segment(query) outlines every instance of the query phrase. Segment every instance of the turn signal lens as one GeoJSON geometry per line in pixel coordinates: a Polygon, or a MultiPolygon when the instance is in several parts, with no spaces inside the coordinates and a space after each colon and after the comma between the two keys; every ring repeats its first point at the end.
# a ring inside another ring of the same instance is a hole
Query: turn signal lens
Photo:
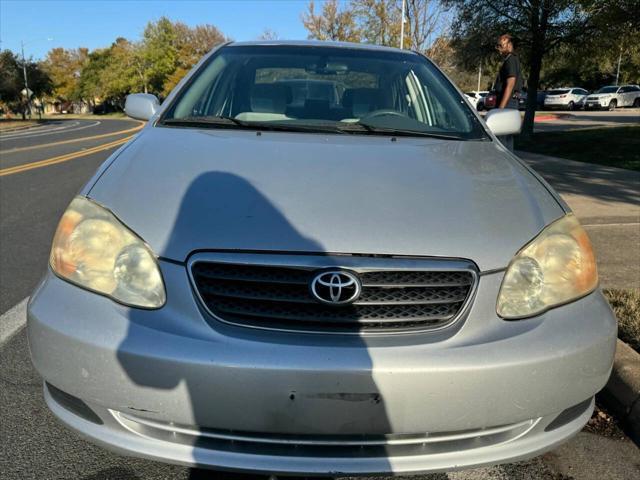
{"type": "Polygon", "coordinates": [[[57,275],[83,288],[106,295],[118,302],[131,306],[147,308],[158,308],[164,305],[166,297],[163,280],[155,256],[146,244],[126,227],[109,211],[84,197],[77,196],[71,203],[60,221],[54,237],[50,258],[50,266],[57,275]]]}
{"type": "Polygon", "coordinates": [[[534,316],[554,307],[570,302],[586,295],[596,288],[598,281],[595,257],[589,237],[573,214],[569,214],[548,226],[531,242],[516,255],[507,269],[498,295],[497,308],[498,315],[506,319],[515,319],[534,316]]]}

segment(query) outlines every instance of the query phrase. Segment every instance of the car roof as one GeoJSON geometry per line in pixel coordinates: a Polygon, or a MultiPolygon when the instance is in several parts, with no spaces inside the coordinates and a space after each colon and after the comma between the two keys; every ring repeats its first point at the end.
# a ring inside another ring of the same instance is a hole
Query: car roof
{"type": "Polygon", "coordinates": [[[362,43],[342,42],[309,40],[257,40],[255,41],[250,41],[232,42],[226,45],[227,47],[242,46],[286,46],[309,47],[324,47],[340,49],[354,49],[372,51],[384,51],[408,54],[417,55],[417,53],[411,50],[401,49],[392,47],[377,45],[362,43]]]}

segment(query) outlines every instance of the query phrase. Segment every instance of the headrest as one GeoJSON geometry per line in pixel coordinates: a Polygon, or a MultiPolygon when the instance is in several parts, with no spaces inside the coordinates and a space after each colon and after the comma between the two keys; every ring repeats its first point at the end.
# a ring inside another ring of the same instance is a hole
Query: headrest
{"type": "Polygon", "coordinates": [[[255,84],[252,89],[250,98],[251,108],[252,112],[271,113],[284,113],[286,109],[287,104],[290,99],[290,90],[288,86],[271,83],[255,84]]]}

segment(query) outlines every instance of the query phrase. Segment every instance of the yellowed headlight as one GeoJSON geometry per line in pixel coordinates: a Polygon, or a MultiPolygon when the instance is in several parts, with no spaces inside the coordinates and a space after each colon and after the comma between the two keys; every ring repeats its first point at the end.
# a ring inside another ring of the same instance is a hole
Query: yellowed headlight
{"type": "Polygon", "coordinates": [[[165,290],[161,274],[155,257],[146,244],[129,230],[109,211],[84,197],[76,197],[71,203],[60,221],[54,237],[50,258],[51,267],[56,274],[82,287],[108,296],[121,303],[133,306],[148,308],[160,308],[165,302],[165,290]]]}
{"type": "Polygon", "coordinates": [[[574,215],[569,214],[548,226],[531,242],[514,257],[506,271],[498,297],[497,312],[501,317],[508,319],[524,318],[538,314],[556,306],[575,300],[591,292],[596,288],[598,280],[595,256],[588,236],[574,215]]]}

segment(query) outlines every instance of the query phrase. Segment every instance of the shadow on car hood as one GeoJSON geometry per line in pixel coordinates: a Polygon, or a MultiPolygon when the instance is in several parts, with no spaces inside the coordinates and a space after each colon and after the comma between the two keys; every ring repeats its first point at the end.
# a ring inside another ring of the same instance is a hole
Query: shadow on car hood
{"type": "Polygon", "coordinates": [[[505,267],[517,251],[549,223],[564,213],[559,204],[537,179],[489,141],[448,141],[409,137],[388,138],[380,136],[208,130],[148,127],[109,167],[90,190],[89,196],[112,210],[129,227],[143,238],[159,256],[183,262],[195,250],[219,249],[292,252],[316,252],[455,257],[472,259],[483,271],[505,267]]]}

